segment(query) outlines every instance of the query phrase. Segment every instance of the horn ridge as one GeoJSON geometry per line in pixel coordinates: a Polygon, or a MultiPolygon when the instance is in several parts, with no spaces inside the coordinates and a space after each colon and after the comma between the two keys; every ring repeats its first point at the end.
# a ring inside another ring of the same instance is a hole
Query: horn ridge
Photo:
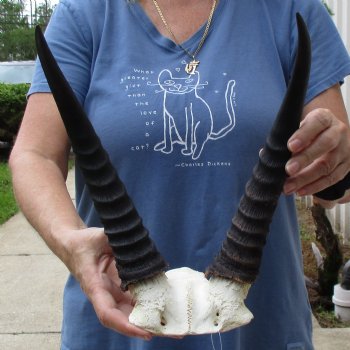
{"type": "Polygon", "coordinates": [[[246,185],[245,192],[240,201],[238,208],[220,251],[211,265],[207,268],[206,275],[226,278],[246,283],[253,283],[258,275],[263,250],[269,230],[269,226],[278,202],[286,177],[285,166],[291,155],[287,147],[287,141],[298,128],[302,114],[308,83],[311,60],[311,45],[307,28],[300,14],[296,14],[296,18],[298,30],[298,46],[295,64],[286,93],[274,123],[268,136],[263,150],[260,155],[258,163],[253,171],[253,175],[246,185]]]}
{"type": "MultiPolygon", "coordinates": [[[[258,269],[250,266],[246,264],[243,264],[237,260],[233,260],[232,257],[223,250],[222,250],[221,254],[217,258],[216,262],[220,267],[220,274],[215,274],[211,270],[209,276],[221,277],[236,281],[242,283],[253,283],[255,279],[251,276],[257,275],[259,271],[258,269]]],[[[207,275],[208,277],[208,270],[207,275]]]]}
{"type": "Polygon", "coordinates": [[[277,199],[269,197],[265,200],[262,198],[258,201],[252,198],[247,194],[242,197],[239,208],[239,213],[244,216],[248,220],[257,220],[259,225],[261,222],[269,222],[274,210],[277,203],[277,199]]]}
{"type": "Polygon", "coordinates": [[[237,262],[241,264],[255,269],[259,267],[260,258],[262,253],[262,249],[260,245],[248,247],[236,241],[231,239],[227,239],[223,245],[223,249],[224,253],[227,257],[232,258],[231,252],[235,252],[234,258],[237,262]],[[254,255],[255,259],[247,258],[246,254],[244,254],[245,251],[249,251],[251,255],[254,255]]]}
{"type": "Polygon", "coordinates": [[[261,234],[248,234],[245,232],[236,227],[237,230],[235,235],[227,235],[227,240],[232,243],[240,246],[244,246],[248,248],[254,248],[254,247],[263,245],[266,241],[266,236],[265,236],[261,234]]]}
{"type": "Polygon", "coordinates": [[[125,233],[120,234],[120,238],[118,242],[114,241],[110,244],[117,249],[118,247],[122,247],[134,244],[135,243],[143,240],[147,237],[148,233],[143,227],[137,227],[133,230],[132,231],[131,229],[132,233],[130,236],[130,231],[125,233]]]}
{"type": "Polygon", "coordinates": [[[106,221],[115,219],[116,217],[116,213],[115,215],[116,210],[114,210],[115,207],[118,208],[118,214],[119,212],[121,217],[132,211],[134,207],[132,202],[131,202],[127,200],[129,199],[124,197],[122,200],[112,200],[106,203],[104,202],[96,202],[96,210],[101,213],[100,215],[101,219],[106,221]]]}
{"type": "Polygon", "coordinates": [[[118,260],[116,260],[116,266],[119,272],[119,276],[121,280],[121,289],[125,291],[128,287],[129,284],[136,283],[140,281],[145,279],[144,276],[149,275],[150,277],[158,275],[159,271],[163,271],[164,267],[164,261],[162,257],[158,254],[154,254],[147,255],[147,260],[142,260],[136,264],[130,263],[123,265],[119,264],[118,260]],[[153,264],[149,265],[147,262],[151,260],[153,264]]]}
{"type": "Polygon", "coordinates": [[[143,260],[147,260],[147,257],[152,254],[153,250],[154,250],[154,246],[147,244],[147,236],[144,240],[140,240],[127,245],[121,246],[117,246],[116,249],[128,247],[130,249],[123,249],[123,254],[119,253],[118,260],[119,265],[124,265],[134,261],[135,261],[136,258],[138,261],[143,260]],[[134,253],[136,252],[137,254],[134,253]]]}
{"type": "Polygon", "coordinates": [[[104,228],[114,255],[121,283],[121,288],[127,291],[129,283],[134,283],[154,276],[161,273],[167,268],[167,264],[156,248],[150,237],[147,229],[143,226],[142,221],[127,192],[124,185],[120,179],[90,121],[87,117],[73,91],[60,69],[47,44],[41,29],[37,25],[35,33],[36,44],[39,58],[46,77],[71,142],[73,150],[76,155],[76,162],[80,169],[104,228]]]}
{"type": "MultiPolygon", "coordinates": [[[[259,225],[258,225],[250,220],[249,221],[244,218],[242,214],[241,216],[238,211],[237,214],[232,220],[231,226],[235,227],[236,234],[234,237],[244,236],[248,239],[250,238],[248,237],[253,237],[257,238],[263,236],[264,231],[265,232],[267,228],[266,223],[261,223],[260,221],[259,225]]],[[[228,231],[228,236],[231,232],[232,231],[228,231]]]]}

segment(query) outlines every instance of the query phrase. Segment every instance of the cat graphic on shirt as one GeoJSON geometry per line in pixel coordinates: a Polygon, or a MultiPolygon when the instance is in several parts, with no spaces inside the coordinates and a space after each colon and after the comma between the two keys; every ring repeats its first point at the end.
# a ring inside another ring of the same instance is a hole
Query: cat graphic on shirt
{"type": "Polygon", "coordinates": [[[198,94],[198,90],[203,87],[200,83],[200,77],[199,72],[195,72],[195,74],[179,78],[173,76],[170,70],[165,69],[161,71],[158,77],[158,85],[164,94],[163,105],[163,117],[164,127],[163,140],[154,146],[154,150],[162,152],[166,154],[173,152],[173,147],[175,143],[182,145],[181,153],[186,156],[190,156],[194,160],[198,159],[201,155],[206,144],[210,140],[216,140],[221,138],[228,134],[235,126],[235,114],[233,102],[235,81],[233,80],[228,81],[225,94],[226,104],[226,108],[229,119],[228,124],[217,132],[213,132],[214,120],[211,109],[207,102],[198,94]],[[184,106],[180,114],[179,112],[179,106],[184,106]]]}

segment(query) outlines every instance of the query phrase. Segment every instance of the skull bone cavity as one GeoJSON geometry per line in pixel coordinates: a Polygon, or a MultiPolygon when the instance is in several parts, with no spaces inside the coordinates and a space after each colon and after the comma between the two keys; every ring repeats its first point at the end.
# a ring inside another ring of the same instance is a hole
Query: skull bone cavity
{"type": "Polygon", "coordinates": [[[249,323],[253,316],[244,304],[250,285],[239,283],[225,279],[216,277],[207,280],[203,273],[185,267],[172,270],[148,280],[130,286],[130,290],[137,303],[128,319],[132,324],[158,335],[182,335],[216,333],[236,328],[249,323]]]}

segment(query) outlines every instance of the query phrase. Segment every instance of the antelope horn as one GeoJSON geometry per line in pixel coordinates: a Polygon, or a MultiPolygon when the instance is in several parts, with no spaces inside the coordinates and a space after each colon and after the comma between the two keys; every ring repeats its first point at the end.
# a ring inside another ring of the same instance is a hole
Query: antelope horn
{"type": "MultiPolygon", "coordinates": [[[[253,176],[246,186],[246,190],[221,250],[211,266],[207,270],[207,275],[213,277],[208,281],[202,273],[185,268],[168,271],[165,276],[162,272],[166,265],[154,247],[119,179],[110,164],[106,165],[107,156],[73,93],[69,93],[72,102],[67,103],[67,96],[61,96],[62,91],[70,90],[68,83],[59,75],[59,79],[52,79],[50,71],[46,75],[54,96],[58,105],[77,156],[77,160],[82,170],[96,207],[112,246],[116,250],[115,254],[124,289],[128,287],[137,302],[129,318],[130,322],[156,334],[167,335],[178,335],[211,333],[230,330],[248,323],[253,316],[243,303],[250,286],[258,274],[263,249],[271,220],[286,177],[285,165],[291,155],[286,146],[287,141],[294,132],[298,128],[305,98],[310,65],[310,42],[306,26],[300,15],[297,15],[299,37],[298,50],[295,67],[283,102],[258,164],[254,169],[253,176]],[[85,134],[93,133],[94,143],[87,141],[85,134]],[[77,127],[77,114],[82,121],[83,126],[77,127]],[[112,185],[108,185],[111,177],[115,178],[112,185]],[[69,123],[69,118],[74,118],[73,123],[69,123]],[[110,201],[109,193],[114,193],[110,201]],[[86,143],[92,144],[86,149],[86,143]]],[[[56,64],[47,47],[41,33],[37,30],[37,34],[40,50],[45,49],[45,55],[39,53],[44,70],[56,64]],[[49,64],[45,61],[49,58],[49,64]]]]}
{"type": "Polygon", "coordinates": [[[254,315],[245,307],[244,301],[251,286],[258,274],[263,250],[268,232],[270,223],[286,178],[285,167],[286,163],[290,157],[290,153],[287,147],[287,141],[299,126],[307,88],[311,57],[310,41],[306,26],[300,15],[296,15],[299,35],[298,51],[295,65],[286,94],[259,161],[254,169],[252,178],[247,183],[245,193],[240,202],[239,207],[221,250],[211,266],[207,270],[206,275],[212,277],[208,280],[202,274],[184,269],[171,270],[166,273],[169,279],[170,288],[167,294],[169,298],[164,307],[160,312],[162,322],[147,316],[159,306],[151,300],[157,299],[151,294],[155,290],[160,290],[165,287],[156,280],[157,288],[153,282],[135,289],[138,301],[129,319],[134,324],[159,334],[197,334],[221,332],[239,327],[250,322],[254,315]]]}
{"type": "Polygon", "coordinates": [[[120,179],[90,122],[54,58],[48,46],[41,29],[37,25],[35,33],[36,44],[39,58],[46,77],[69,137],[76,157],[76,162],[81,170],[95,207],[103,225],[115,258],[116,264],[121,281],[121,288],[126,291],[130,284],[159,275],[166,269],[167,265],[150,238],[147,229],[142,225],[142,220],[127,193],[125,187],[120,179]]]}
{"type": "Polygon", "coordinates": [[[311,60],[311,45],[307,28],[301,16],[297,13],[297,22],[299,38],[296,61],[286,94],[261,154],[258,164],[254,168],[252,177],[248,182],[245,189],[245,193],[241,199],[237,212],[232,220],[232,224],[220,251],[213,263],[207,270],[207,276],[217,276],[245,283],[253,283],[258,274],[261,261],[263,248],[265,244],[271,221],[286,178],[285,166],[291,155],[287,147],[287,141],[298,128],[300,123],[308,82],[311,60]]]}

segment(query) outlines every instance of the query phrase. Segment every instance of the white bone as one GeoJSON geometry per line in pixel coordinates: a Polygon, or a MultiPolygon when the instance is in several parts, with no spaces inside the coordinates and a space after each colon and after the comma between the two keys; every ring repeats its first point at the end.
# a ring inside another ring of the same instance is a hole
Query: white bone
{"type": "Polygon", "coordinates": [[[185,267],[166,272],[148,280],[142,281],[129,287],[136,304],[129,318],[130,323],[147,330],[157,335],[178,336],[193,334],[202,334],[222,332],[230,330],[249,323],[253,316],[244,304],[250,285],[216,277],[207,280],[203,273],[185,267]]]}

